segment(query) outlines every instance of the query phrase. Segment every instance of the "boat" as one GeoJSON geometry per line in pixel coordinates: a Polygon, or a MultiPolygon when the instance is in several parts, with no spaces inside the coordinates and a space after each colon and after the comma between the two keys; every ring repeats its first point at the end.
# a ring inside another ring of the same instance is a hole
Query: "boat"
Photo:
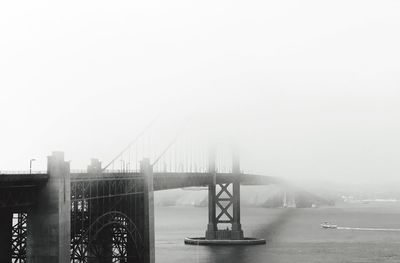
{"type": "Polygon", "coordinates": [[[321,227],[325,229],[337,229],[338,226],[337,225],[326,222],[325,222],[321,224],[321,227]]]}

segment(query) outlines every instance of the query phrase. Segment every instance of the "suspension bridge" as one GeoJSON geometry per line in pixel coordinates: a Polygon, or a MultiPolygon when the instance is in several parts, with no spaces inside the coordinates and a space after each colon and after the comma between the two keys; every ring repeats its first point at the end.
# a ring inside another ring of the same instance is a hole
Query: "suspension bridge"
{"type": "MultiPolygon", "coordinates": [[[[197,140],[197,146],[187,144],[188,140],[175,138],[153,155],[140,141],[149,142],[142,133],[109,163],[103,167],[99,160],[93,158],[85,171],[74,171],[70,169],[70,163],[64,159],[64,152],[54,152],[47,158],[47,170],[43,172],[0,173],[0,262],[56,263],[85,262],[155,262],[154,227],[154,191],[191,187],[208,186],[208,224],[205,228],[205,240],[244,240],[244,236],[240,218],[240,185],[267,185],[271,184],[286,185],[280,178],[247,173],[241,170],[238,152],[231,149],[227,152],[216,147],[206,147],[204,142],[197,140]]],[[[309,195],[316,202],[322,202],[319,198],[309,195]]]]}

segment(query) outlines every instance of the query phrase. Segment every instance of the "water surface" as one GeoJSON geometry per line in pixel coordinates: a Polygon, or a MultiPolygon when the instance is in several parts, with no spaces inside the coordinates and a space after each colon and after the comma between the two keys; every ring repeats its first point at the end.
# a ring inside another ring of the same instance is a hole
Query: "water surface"
{"type": "Polygon", "coordinates": [[[225,247],[189,246],[184,244],[183,239],[188,236],[194,237],[203,236],[207,222],[207,208],[183,207],[156,207],[156,262],[160,263],[179,262],[202,262],[206,263],[217,262],[265,262],[278,263],[351,262],[400,262],[400,233],[396,231],[362,231],[355,229],[321,229],[320,222],[328,221],[344,227],[357,228],[400,229],[400,206],[396,203],[389,204],[369,204],[347,205],[339,207],[300,209],[276,209],[254,208],[242,208],[242,225],[246,236],[265,238],[268,241],[266,245],[253,246],[225,247]]]}

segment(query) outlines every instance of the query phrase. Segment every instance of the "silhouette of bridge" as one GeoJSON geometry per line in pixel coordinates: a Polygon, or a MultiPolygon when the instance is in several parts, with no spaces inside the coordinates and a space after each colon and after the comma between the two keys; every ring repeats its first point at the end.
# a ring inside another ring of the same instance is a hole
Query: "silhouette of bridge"
{"type": "Polygon", "coordinates": [[[151,163],[149,158],[139,158],[136,151],[136,161],[131,161],[131,152],[125,161],[117,159],[133,149],[128,147],[109,164],[103,168],[99,160],[93,159],[85,172],[75,172],[70,170],[70,163],[64,160],[63,152],[54,152],[48,157],[46,173],[0,173],[0,262],[58,263],[81,262],[154,262],[154,212],[153,191],[187,187],[208,186],[208,223],[205,235],[206,240],[216,240],[223,239],[240,240],[244,238],[240,217],[240,185],[262,185],[275,184],[284,185],[283,181],[273,177],[245,173],[240,169],[239,156],[234,152],[228,157],[222,158],[230,161],[230,168],[221,167],[215,147],[209,148],[207,158],[204,154],[197,158],[193,152],[186,151],[182,154],[172,148],[178,144],[174,141],[165,148],[151,163]],[[107,170],[119,160],[120,170],[107,170]],[[226,232],[226,225],[231,228],[226,232]]]}

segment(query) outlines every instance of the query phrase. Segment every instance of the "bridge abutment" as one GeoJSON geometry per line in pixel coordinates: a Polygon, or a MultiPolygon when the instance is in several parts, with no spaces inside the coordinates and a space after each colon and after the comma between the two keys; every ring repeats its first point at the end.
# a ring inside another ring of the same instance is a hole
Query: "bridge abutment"
{"type": "Polygon", "coordinates": [[[70,167],[69,162],[64,162],[64,154],[61,152],[54,152],[48,159],[48,165],[47,170],[49,177],[47,184],[42,188],[38,194],[38,203],[30,209],[28,213],[27,234],[27,261],[30,263],[69,263],[71,250],[70,245],[71,241],[70,234],[71,193],[70,192],[70,167]]]}

